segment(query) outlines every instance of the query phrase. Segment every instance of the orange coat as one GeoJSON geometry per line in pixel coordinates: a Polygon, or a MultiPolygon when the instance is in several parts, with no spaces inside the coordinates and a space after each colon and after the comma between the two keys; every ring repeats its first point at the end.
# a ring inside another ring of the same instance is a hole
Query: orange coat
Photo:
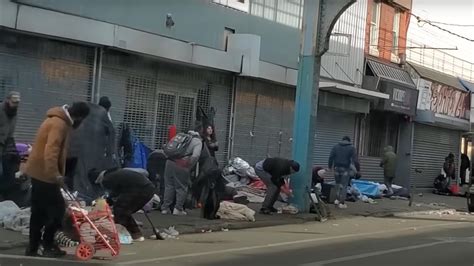
{"type": "Polygon", "coordinates": [[[65,166],[67,153],[67,149],[69,137],[72,127],[72,122],[70,118],[62,107],[56,107],[51,109],[47,113],[47,117],[38,130],[35,141],[28,159],[26,169],[26,175],[37,180],[49,183],[57,183],[57,177],[65,175],[65,166]]]}

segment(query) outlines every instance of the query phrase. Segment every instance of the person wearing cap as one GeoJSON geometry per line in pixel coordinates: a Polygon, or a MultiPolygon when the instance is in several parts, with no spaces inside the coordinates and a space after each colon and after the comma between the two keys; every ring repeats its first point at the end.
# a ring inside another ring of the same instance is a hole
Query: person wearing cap
{"type": "Polygon", "coordinates": [[[268,158],[259,162],[255,165],[255,169],[256,173],[264,183],[267,188],[265,198],[261,208],[260,213],[269,215],[278,211],[273,207],[278,198],[282,187],[285,183],[284,178],[294,173],[299,171],[300,167],[299,163],[295,161],[282,158],[268,158]]]}
{"type": "Polygon", "coordinates": [[[0,113],[0,179],[1,177],[3,182],[3,158],[6,151],[11,147],[15,148],[15,144],[14,135],[15,130],[17,121],[17,113],[18,109],[21,99],[20,92],[10,91],[4,101],[0,104],[1,108],[0,113]]]}
{"type": "Polygon", "coordinates": [[[345,202],[347,191],[347,187],[349,184],[352,174],[352,166],[355,167],[357,173],[361,172],[360,171],[360,165],[358,159],[357,152],[354,146],[352,145],[351,140],[348,136],[344,136],[342,141],[335,145],[332,150],[329,158],[328,165],[329,169],[333,169],[335,174],[336,187],[337,187],[336,199],[334,203],[338,208],[344,209],[348,207],[345,202]]]}

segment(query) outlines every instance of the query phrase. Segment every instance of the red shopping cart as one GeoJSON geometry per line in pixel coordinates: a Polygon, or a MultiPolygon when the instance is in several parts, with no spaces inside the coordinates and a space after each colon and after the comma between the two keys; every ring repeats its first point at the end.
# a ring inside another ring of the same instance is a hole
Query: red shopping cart
{"type": "Polygon", "coordinates": [[[109,255],[112,257],[119,256],[120,242],[113,218],[112,211],[108,205],[104,200],[102,208],[94,208],[91,212],[84,211],[71,193],[67,192],[72,201],[68,208],[72,218],[73,224],[80,238],[80,243],[76,248],[75,255],[77,259],[85,261],[90,259],[99,252],[104,257],[109,255]]]}

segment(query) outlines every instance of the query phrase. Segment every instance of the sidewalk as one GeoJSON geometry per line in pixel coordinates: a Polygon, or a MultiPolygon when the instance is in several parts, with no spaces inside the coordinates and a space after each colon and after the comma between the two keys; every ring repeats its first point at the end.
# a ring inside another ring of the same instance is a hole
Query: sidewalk
{"type": "MultiPolygon", "coordinates": [[[[248,206],[257,211],[255,222],[248,222],[221,220],[207,220],[200,218],[198,209],[189,211],[188,216],[180,217],[169,215],[163,215],[156,210],[149,215],[156,228],[162,229],[172,226],[182,234],[212,232],[224,230],[236,230],[241,229],[274,226],[288,224],[297,224],[315,221],[315,214],[284,215],[286,214],[264,215],[258,214],[259,205],[252,204],[248,206]]],[[[467,211],[466,198],[456,197],[440,196],[426,192],[421,196],[416,195],[412,207],[408,207],[408,200],[377,199],[375,204],[366,203],[359,201],[355,203],[348,203],[348,209],[336,209],[333,205],[329,206],[331,213],[331,219],[349,218],[352,216],[369,216],[384,217],[413,212],[446,209],[455,209],[463,212],[467,211]]],[[[16,232],[0,229],[0,252],[3,250],[26,246],[27,242],[27,237],[16,232]]],[[[136,219],[143,222],[143,226],[146,236],[151,236],[152,232],[151,227],[143,214],[135,214],[136,219]]]]}

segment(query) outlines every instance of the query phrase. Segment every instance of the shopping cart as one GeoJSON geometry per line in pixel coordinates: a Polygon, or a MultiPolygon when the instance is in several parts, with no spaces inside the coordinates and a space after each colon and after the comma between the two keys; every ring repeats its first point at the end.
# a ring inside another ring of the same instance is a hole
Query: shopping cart
{"type": "Polygon", "coordinates": [[[91,259],[95,254],[100,252],[101,256],[105,257],[109,254],[113,257],[119,256],[120,242],[113,218],[112,212],[105,200],[101,203],[103,207],[99,208],[95,208],[91,211],[87,212],[83,209],[81,207],[77,200],[72,194],[65,190],[68,195],[72,200],[68,207],[75,228],[80,238],[80,243],[76,248],[75,255],[77,259],[85,261],[91,259]]]}

